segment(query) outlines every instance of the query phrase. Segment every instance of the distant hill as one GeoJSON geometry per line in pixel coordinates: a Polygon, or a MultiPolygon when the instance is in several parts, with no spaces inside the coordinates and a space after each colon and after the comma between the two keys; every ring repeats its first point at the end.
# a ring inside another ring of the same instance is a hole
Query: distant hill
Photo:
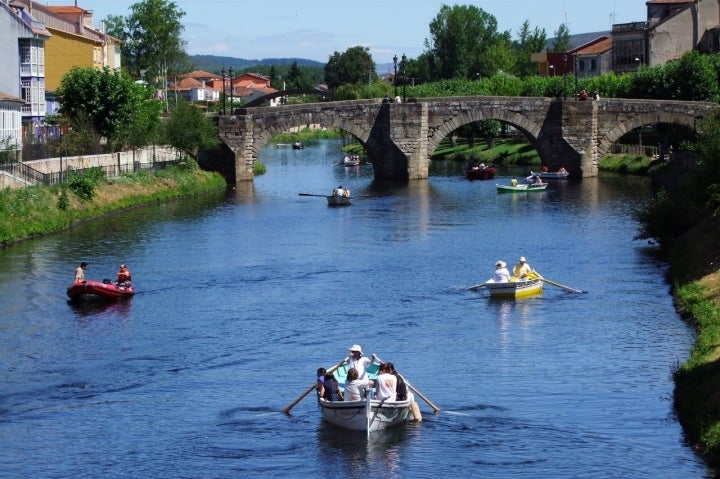
{"type": "Polygon", "coordinates": [[[279,58],[257,59],[243,59],[231,57],[208,55],[190,55],[190,61],[196,69],[212,72],[220,72],[224,67],[227,71],[230,67],[236,70],[245,70],[257,66],[269,66],[276,65],[289,66],[296,62],[299,67],[312,67],[323,68],[325,64],[323,63],[311,60],[298,58],[279,58]]]}

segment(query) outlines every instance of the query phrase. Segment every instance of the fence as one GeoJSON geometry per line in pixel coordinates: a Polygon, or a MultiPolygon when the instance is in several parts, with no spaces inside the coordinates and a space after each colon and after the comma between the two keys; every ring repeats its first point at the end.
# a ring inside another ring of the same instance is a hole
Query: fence
{"type": "Polygon", "coordinates": [[[109,154],[51,158],[20,163],[10,163],[0,164],[0,170],[18,179],[13,186],[18,187],[39,183],[46,185],[58,184],[67,181],[70,174],[74,172],[81,172],[93,168],[100,168],[107,178],[117,177],[125,173],[136,173],[142,171],[154,171],[178,162],[181,156],[177,150],[165,147],[150,147],[147,148],[109,154]]]}

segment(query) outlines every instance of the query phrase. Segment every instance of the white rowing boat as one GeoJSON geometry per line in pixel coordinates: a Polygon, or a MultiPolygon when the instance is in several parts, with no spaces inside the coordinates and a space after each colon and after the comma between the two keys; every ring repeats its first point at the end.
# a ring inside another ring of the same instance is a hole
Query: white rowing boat
{"type": "MultiPolygon", "coordinates": [[[[407,400],[401,401],[379,401],[372,398],[373,390],[368,390],[367,398],[357,401],[328,401],[318,397],[318,403],[324,421],[339,427],[354,430],[371,432],[386,429],[407,421],[421,420],[419,408],[415,402],[414,395],[409,390],[407,400]]],[[[335,369],[334,374],[341,388],[343,389],[347,372],[347,364],[335,369]]],[[[367,368],[368,379],[377,379],[377,365],[373,365],[367,368]]]]}
{"type": "Polygon", "coordinates": [[[532,271],[525,280],[512,276],[510,282],[494,282],[492,279],[482,284],[489,292],[491,296],[495,297],[516,298],[526,297],[536,295],[541,293],[543,288],[543,278],[538,274],[532,271]]]}

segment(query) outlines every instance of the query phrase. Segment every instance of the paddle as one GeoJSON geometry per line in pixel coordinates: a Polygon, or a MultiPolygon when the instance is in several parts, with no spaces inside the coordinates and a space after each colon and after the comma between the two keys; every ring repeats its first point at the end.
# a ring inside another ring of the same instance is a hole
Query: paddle
{"type": "MultiPolygon", "coordinates": [[[[284,414],[289,414],[289,411],[298,403],[317,387],[317,384],[314,384],[305,391],[294,401],[283,410],[284,414]]],[[[344,364],[347,358],[339,363],[333,367],[327,370],[327,372],[333,372],[344,364]]]]}
{"type": "Polygon", "coordinates": [[[320,197],[327,197],[328,195],[315,194],[303,193],[299,193],[299,196],[303,196],[320,197]]]}
{"type": "MultiPolygon", "coordinates": [[[[402,378],[408,388],[409,388],[429,405],[434,411],[436,413],[441,410],[435,405],[426,397],[418,390],[407,381],[404,376],[399,373],[397,373],[400,378],[402,378]]],[[[385,363],[380,358],[376,356],[376,359],[382,363],[385,363]]]]}
{"type": "Polygon", "coordinates": [[[481,284],[474,285],[466,289],[471,290],[473,291],[477,290],[486,286],[485,283],[481,283],[481,284]]]}
{"type": "Polygon", "coordinates": [[[550,280],[538,274],[543,281],[547,283],[567,291],[580,294],[584,293],[585,292],[580,290],[574,289],[569,287],[550,280]]]}

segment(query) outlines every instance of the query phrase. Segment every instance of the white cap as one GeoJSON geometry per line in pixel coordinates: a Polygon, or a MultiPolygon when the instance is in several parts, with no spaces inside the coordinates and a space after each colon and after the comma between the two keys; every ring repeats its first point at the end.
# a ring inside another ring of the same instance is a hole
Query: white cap
{"type": "Polygon", "coordinates": [[[354,351],[361,352],[362,354],[362,349],[360,345],[356,344],[353,344],[349,349],[349,351],[353,352],[354,351]]]}
{"type": "Polygon", "coordinates": [[[526,260],[527,259],[523,256],[522,255],[519,259],[520,262],[525,262],[526,260]]]}

